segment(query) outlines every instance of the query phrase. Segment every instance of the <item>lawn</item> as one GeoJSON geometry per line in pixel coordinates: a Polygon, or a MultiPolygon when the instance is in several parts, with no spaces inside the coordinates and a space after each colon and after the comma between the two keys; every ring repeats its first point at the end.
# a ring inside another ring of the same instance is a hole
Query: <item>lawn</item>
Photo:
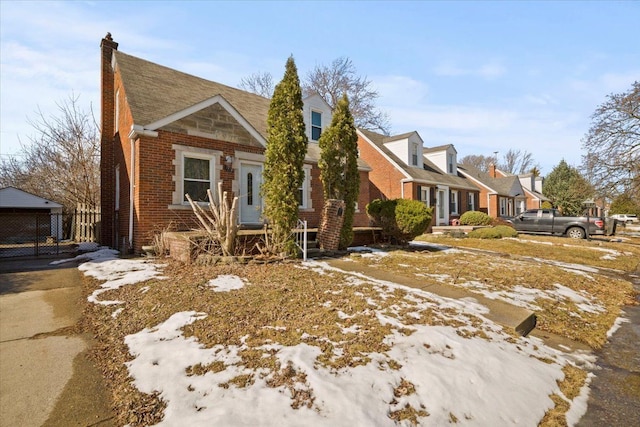
{"type": "MultiPolygon", "coordinates": [[[[486,308],[470,300],[451,300],[423,291],[335,270],[321,262],[294,262],[263,265],[186,266],[169,260],[118,259],[111,250],[95,251],[80,268],[85,272],[88,301],[85,323],[99,343],[94,353],[111,387],[119,424],[140,425],[380,425],[497,425],[514,424],[554,426],[574,423],[584,411],[592,355],[554,350],[535,337],[522,338],[483,317],[486,308]]],[[[586,271],[463,250],[435,250],[431,247],[408,251],[396,250],[354,256],[349,259],[400,274],[468,288],[471,292],[492,293],[511,302],[540,310],[540,326],[599,347],[617,318],[621,304],[632,297],[629,282],[586,271]]]]}

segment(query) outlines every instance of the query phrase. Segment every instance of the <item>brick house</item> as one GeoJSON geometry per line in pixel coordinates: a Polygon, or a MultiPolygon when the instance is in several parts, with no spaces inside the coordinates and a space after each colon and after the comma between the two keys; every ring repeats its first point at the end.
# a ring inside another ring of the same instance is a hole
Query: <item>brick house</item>
{"type": "MultiPolygon", "coordinates": [[[[263,222],[260,188],[267,132],[267,117],[270,99],[188,74],[126,54],[118,50],[118,45],[108,33],[101,43],[101,191],[103,244],[123,250],[140,251],[142,246],[150,243],[153,233],[168,227],[179,230],[193,229],[196,220],[185,197],[187,192],[196,200],[205,201],[207,188],[217,193],[217,182],[222,182],[223,190],[239,196],[239,224],[244,227],[261,227],[263,222]]],[[[320,153],[317,142],[321,132],[331,123],[331,110],[321,97],[316,95],[304,99],[304,116],[309,142],[304,168],[306,177],[300,192],[300,218],[308,220],[310,227],[318,227],[324,201],[317,163],[320,153]]],[[[369,199],[368,174],[370,169],[363,161],[359,165],[361,181],[358,206],[365,206],[369,199]]],[[[363,208],[359,209],[354,218],[354,226],[366,226],[370,223],[363,208]]]]}
{"type": "Polygon", "coordinates": [[[514,216],[526,210],[526,202],[527,198],[523,187],[518,176],[507,174],[499,170],[492,164],[489,169],[488,174],[472,166],[466,165],[458,165],[458,169],[460,173],[474,183],[480,191],[479,204],[479,210],[494,218],[509,216],[514,216]]]}
{"type": "Polygon", "coordinates": [[[360,156],[371,168],[369,175],[370,184],[369,188],[371,200],[378,198],[385,199],[404,198],[422,201],[429,206],[434,207],[433,225],[449,225],[450,221],[459,217],[466,211],[479,209],[479,191],[477,186],[467,178],[459,174],[457,166],[457,153],[453,145],[447,145],[425,149],[420,135],[416,131],[393,136],[386,136],[370,131],[358,129],[358,145],[360,156]]]}

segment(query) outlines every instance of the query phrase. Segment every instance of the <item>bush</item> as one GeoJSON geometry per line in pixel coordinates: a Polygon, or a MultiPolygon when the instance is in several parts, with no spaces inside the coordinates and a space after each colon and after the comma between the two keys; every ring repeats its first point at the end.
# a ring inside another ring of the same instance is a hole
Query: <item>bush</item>
{"type": "Polygon", "coordinates": [[[501,225],[494,227],[477,229],[472,231],[467,236],[471,238],[488,239],[499,239],[505,237],[517,237],[518,234],[516,230],[509,226],[501,225]]]}
{"type": "Polygon", "coordinates": [[[464,212],[460,218],[460,225],[480,226],[485,225],[490,225],[492,220],[490,216],[482,212],[476,211],[468,211],[464,212]]]}
{"type": "Polygon", "coordinates": [[[500,235],[502,237],[514,238],[518,236],[518,232],[512,227],[508,225],[499,225],[494,227],[494,228],[500,235]]]}
{"type": "Polygon", "coordinates": [[[367,213],[374,223],[383,228],[383,234],[401,244],[406,244],[407,242],[424,233],[428,227],[431,220],[432,210],[419,201],[404,199],[384,200],[376,199],[367,205],[366,209],[367,213]]]}

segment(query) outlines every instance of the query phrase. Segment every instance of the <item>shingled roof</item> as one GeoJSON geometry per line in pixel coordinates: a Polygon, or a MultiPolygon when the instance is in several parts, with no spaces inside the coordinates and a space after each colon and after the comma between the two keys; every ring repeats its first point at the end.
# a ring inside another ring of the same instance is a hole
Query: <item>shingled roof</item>
{"type": "Polygon", "coordinates": [[[491,177],[489,174],[469,165],[460,165],[459,163],[458,168],[460,170],[466,175],[480,183],[489,189],[500,195],[505,196],[513,197],[517,195],[523,195],[524,189],[523,189],[517,176],[512,175],[496,178],[491,177]]]}
{"type": "Polygon", "coordinates": [[[366,138],[374,144],[403,171],[407,175],[416,182],[420,183],[437,185],[438,184],[448,185],[457,189],[478,190],[476,186],[465,178],[461,176],[448,174],[443,172],[432,162],[423,156],[423,160],[424,168],[409,166],[401,160],[390,150],[384,144],[384,143],[406,138],[416,132],[411,132],[389,137],[364,129],[358,129],[366,138]]]}
{"type": "Polygon", "coordinates": [[[132,56],[116,50],[114,54],[116,63],[122,76],[122,80],[135,125],[145,126],[158,121],[217,95],[221,96],[232,105],[245,120],[266,140],[267,134],[267,125],[266,121],[270,100],[258,95],[188,74],[132,56]]]}

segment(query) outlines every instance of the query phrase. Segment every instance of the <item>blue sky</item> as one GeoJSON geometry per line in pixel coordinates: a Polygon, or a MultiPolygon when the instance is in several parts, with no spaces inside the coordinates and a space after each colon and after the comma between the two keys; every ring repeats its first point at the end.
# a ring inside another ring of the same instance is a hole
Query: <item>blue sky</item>
{"type": "Polygon", "coordinates": [[[123,52],[235,87],[241,78],[257,71],[269,71],[279,81],[288,55],[294,55],[301,77],[317,64],[328,64],[340,55],[351,58],[359,73],[368,77],[380,95],[378,106],[389,114],[393,134],[417,130],[428,147],[453,143],[460,157],[470,154],[500,155],[511,149],[529,151],[546,175],[562,159],[576,166],[580,164],[581,140],[589,128],[592,113],[608,94],[628,91],[635,80],[640,80],[640,2],[416,2],[304,2],[106,2],[100,1],[32,2],[0,0],[0,157],[15,155],[34,131],[27,121],[40,109],[46,115],[56,115],[56,103],[76,94],[83,109],[92,108],[99,119],[99,42],[110,31],[123,52]]]}

